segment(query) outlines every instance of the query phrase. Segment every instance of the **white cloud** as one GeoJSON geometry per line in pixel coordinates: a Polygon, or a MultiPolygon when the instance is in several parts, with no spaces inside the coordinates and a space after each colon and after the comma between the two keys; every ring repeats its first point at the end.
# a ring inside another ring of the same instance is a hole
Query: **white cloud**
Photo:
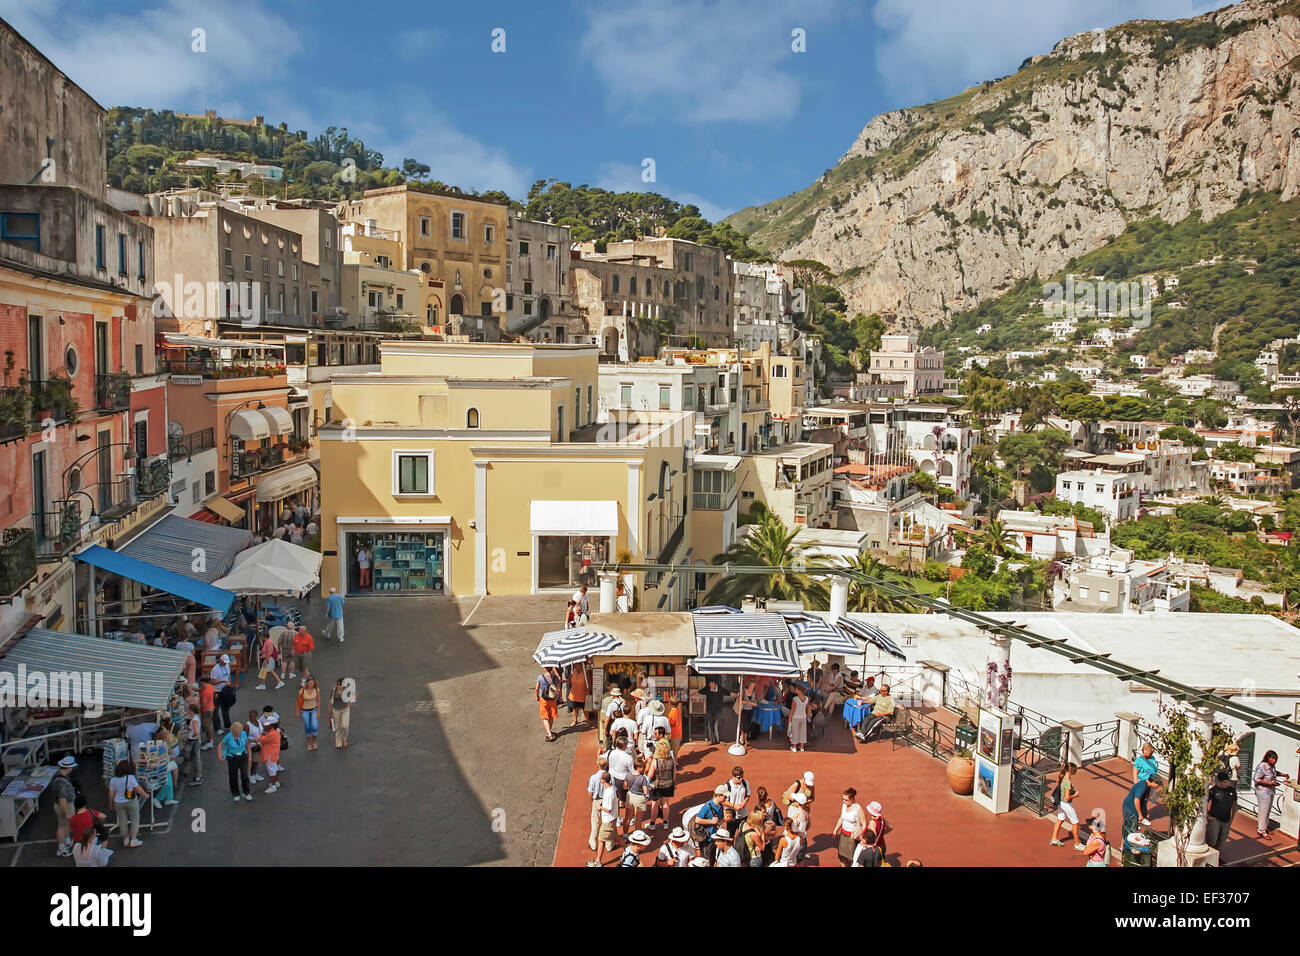
{"type": "Polygon", "coordinates": [[[259,103],[239,102],[249,89],[287,76],[286,63],[301,47],[299,30],[255,0],[213,6],[196,0],[168,0],[152,8],[112,15],[98,14],[88,21],[85,9],[69,0],[50,0],[36,5],[27,0],[0,0],[0,14],[73,80],[105,107],[131,105],[161,109],[211,106],[225,112],[240,108],[262,113],[259,103]],[[193,52],[193,30],[205,30],[206,52],[193,52]]]}
{"type": "Polygon", "coordinates": [[[929,0],[923,4],[913,0],[876,0],[873,18],[880,31],[874,47],[877,70],[892,90],[906,97],[905,106],[951,95],[973,84],[1013,73],[1027,56],[1048,53],[1058,40],[1070,35],[1135,19],[1173,19],[1193,16],[1215,7],[1201,0],[1098,0],[1085,4],[1057,3],[1040,0],[929,0]]]}
{"type": "Polygon", "coordinates": [[[448,117],[437,109],[429,99],[417,94],[408,94],[398,104],[391,104],[376,113],[371,102],[356,103],[350,114],[366,118],[346,124],[350,134],[362,138],[368,147],[382,151],[387,166],[400,166],[404,158],[413,158],[431,166],[430,178],[467,189],[489,190],[500,189],[521,200],[534,180],[527,170],[515,164],[506,150],[491,146],[455,128],[448,117]]]}
{"type": "Polygon", "coordinates": [[[694,205],[699,208],[702,216],[712,222],[717,222],[734,211],[720,206],[694,193],[677,191],[668,183],[659,181],[647,182],[642,180],[642,167],[636,164],[617,162],[610,162],[601,167],[595,186],[617,192],[651,192],[660,194],[684,205],[694,205]]]}
{"type": "Polygon", "coordinates": [[[697,122],[782,120],[794,115],[801,102],[800,57],[813,54],[792,52],[792,31],[798,27],[807,31],[808,50],[816,50],[816,27],[826,26],[837,11],[852,12],[842,0],[805,0],[797,6],[777,0],[691,0],[670,4],[627,0],[586,6],[587,27],[580,41],[581,51],[599,75],[611,111],[628,119],[667,116],[697,122]]]}

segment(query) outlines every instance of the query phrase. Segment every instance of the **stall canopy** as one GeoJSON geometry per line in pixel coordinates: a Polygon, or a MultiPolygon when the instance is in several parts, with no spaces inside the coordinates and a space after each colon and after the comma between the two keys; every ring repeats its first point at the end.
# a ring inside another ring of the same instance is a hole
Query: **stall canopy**
{"type": "MultiPolygon", "coordinates": [[[[731,649],[729,642],[740,641],[753,648],[782,659],[797,671],[797,654],[794,640],[782,616],[777,613],[756,612],[752,613],[692,615],[699,658],[709,657],[719,651],[731,649]]],[[[728,673],[768,673],[765,671],[731,671],[728,673]]]]}
{"type": "Polygon", "coordinates": [[[620,646],[621,642],[611,634],[587,629],[572,628],[544,633],[533,659],[543,666],[561,667],[581,661],[598,654],[606,654],[620,646]]]}
{"type": "Polygon", "coordinates": [[[241,409],[232,413],[229,425],[229,429],[231,434],[243,441],[259,441],[270,438],[271,434],[268,419],[256,409],[241,409]]]}
{"type": "Polygon", "coordinates": [[[696,642],[690,614],[682,612],[609,612],[591,614],[587,630],[610,633],[622,644],[610,654],[597,653],[596,657],[612,657],[628,660],[643,660],[656,661],[668,659],[686,660],[695,656],[696,642]]]}
{"type": "Polygon", "coordinates": [[[264,543],[240,553],[236,558],[229,574],[215,582],[215,586],[243,595],[303,594],[319,583],[322,555],[318,552],[292,544],[281,539],[272,539],[264,543]]]}
{"type": "Polygon", "coordinates": [[[168,515],[134,538],[117,552],[194,580],[211,583],[229,572],[237,555],[251,543],[252,535],[247,530],[230,528],[172,515],[168,515]]]}
{"type": "Polygon", "coordinates": [[[618,535],[618,509],[617,502],[610,500],[585,501],[531,500],[530,529],[532,535],[555,536],[586,535],[611,537],[618,535]]]}
{"type": "Polygon", "coordinates": [[[155,710],[161,710],[167,706],[171,693],[184,668],[189,652],[33,628],[15,641],[0,660],[0,672],[17,676],[19,665],[25,665],[26,673],[58,673],[103,674],[102,706],[155,710]]]}
{"type": "MultiPolygon", "coordinates": [[[[116,574],[160,591],[171,594],[224,613],[230,606],[235,596],[232,592],[138,559],[121,552],[116,552],[98,545],[94,545],[76,555],[76,559],[99,569],[116,574]]],[[[216,527],[198,522],[193,522],[201,527],[216,527]]]]}
{"type": "Polygon", "coordinates": [[[256,496],[257,502],[270,502],[277,501],[314,487],[318,483],[317,471],[309,464],[302,462],[267,476],[258,482],[256,496]]]}

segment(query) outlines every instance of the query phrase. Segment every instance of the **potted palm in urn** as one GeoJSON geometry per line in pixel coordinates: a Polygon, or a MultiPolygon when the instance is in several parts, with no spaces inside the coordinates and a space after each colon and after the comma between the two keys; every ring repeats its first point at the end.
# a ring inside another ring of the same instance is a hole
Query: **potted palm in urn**
{"type": "Polygon", "coordinates": [[[972,751],[964,747],[959,747],[946,766],[946,773],[949,784],[954,794],[966,796],[973,794],[975,767],[972,751]]]}

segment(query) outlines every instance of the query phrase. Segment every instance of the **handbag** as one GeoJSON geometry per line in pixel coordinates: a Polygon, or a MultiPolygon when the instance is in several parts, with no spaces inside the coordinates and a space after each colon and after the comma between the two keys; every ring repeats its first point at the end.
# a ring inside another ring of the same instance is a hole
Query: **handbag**
{"type": "Polygon", "coordinates": [[[281,739],[281,750],[286,751],[290,749],[290,739],[286,733],[282,730],[280,731],[281,739]]]}

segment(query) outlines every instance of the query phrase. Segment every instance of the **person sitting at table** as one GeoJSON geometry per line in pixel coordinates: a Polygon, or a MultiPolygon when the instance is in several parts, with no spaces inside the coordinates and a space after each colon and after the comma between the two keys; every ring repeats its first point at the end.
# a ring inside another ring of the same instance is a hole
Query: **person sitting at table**
{"type": "Polygon", "coordinates": [[[829,672],[825,677],[820,698],[823,703],[827,717],[832,716],[836,705],[844,699],[843,690],[844,679],[838,663],[832,663],[829,672]]]}
{"type": "Polygon", "coordinates": [[[849,699],[856,698],[864,685],[856,670],[851,670],[848,677],[844,681],[844,689],[843,691],[844,699],[849,699]]]}
{"type": "Polygon", "coordinates": [[[863,717],[862,728],[856,735],[860,741],[865,742],[873,732],[893,717],[895,710],[895,703],[890,693],[890,685],[882,684],[880,693],[874,698],[870,712],[863,717]]]}

